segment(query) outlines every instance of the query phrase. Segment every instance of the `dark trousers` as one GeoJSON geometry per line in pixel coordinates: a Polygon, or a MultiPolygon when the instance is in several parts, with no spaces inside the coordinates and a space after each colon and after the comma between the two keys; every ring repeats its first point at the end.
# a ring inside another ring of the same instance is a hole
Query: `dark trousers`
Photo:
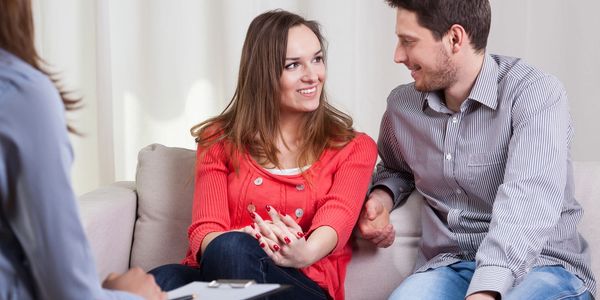
{"type": "Polygon", "coordinates": [[[158,285],[166,292],[194,281],[210,281],[218,279],[252,279],[259,283],[273,283],[290,285],[290,288],[269,297],[269,299],[327,299],[327,293],[310,279],[297,269],[277,266],[258,245],[257,241],[246,233],[234,232],[229,232],[220,235],[210,242],[202,255],[199,269],[177,264],[163,265],[148,272],[154,276],[158,285]]]}

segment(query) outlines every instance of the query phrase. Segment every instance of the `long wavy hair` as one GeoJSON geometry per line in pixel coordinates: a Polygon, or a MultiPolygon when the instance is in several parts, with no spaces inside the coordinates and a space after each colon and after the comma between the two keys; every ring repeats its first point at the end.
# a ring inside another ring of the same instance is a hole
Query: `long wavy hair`
{"type": "MultiPolygon", "coordinates": [[[[254,19],[248,29],[242,51],[236,90],[229,104],[221,114],[198,124],[191,128],[191,133],[201,147],[207,148],[211,145],[224,140],[228,142],[230,156],[236,169],[238,168],[237,154],[247,152],[259,161],[260,165],[271,164],[279,168],[278,151],[275,141],[282,134],[279,127],[281,90],[279,80],[283,72],[286,56],[288,32],[291,27],[306,25],[318,38],[325,59],[325,42],[317,22],[307,20],[295,14],[280,9],[263,13],[254,19]]],[[[330,105],[323,89],[320,98],[320,103],[316,110],[307,114],[301,126],[303,139],[300,144],[297,166],[305,166],[314,162],[326,148],[340,148],[355,137],[351,117],[330,105]]]]}
{"type": "MultiPolygon", "coordinates": [[[[68,92],[63,89],[55,73],[48,71],[46,62],[39,56],[35,48],[34,37],[34,29],[32,13],[32,6],[30,0],[0,0],[0,47],[16,56],[50,78],[59,92],[61,98],[66,111],[73,110],[79,108],[81,99],[71,98],[68,92]]],[[[67,125],[67,129],[72,133],[78,133],[72,126],[67,125]]]]}

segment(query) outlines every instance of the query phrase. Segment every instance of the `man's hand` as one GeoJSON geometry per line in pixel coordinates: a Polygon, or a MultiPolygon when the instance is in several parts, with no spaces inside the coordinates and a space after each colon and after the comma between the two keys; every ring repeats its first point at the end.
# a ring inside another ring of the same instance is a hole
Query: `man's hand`
{"type": "Polygon", "coordinates": [[[465,300],[491,300],[500,299],[499,295],[497,292],[487,291],[482,291],[484,292],[480,292],[469,295],[465,300]]]}
{"type": "Polygon", "coordinates": [[[390,224],[389,215],[393,202],[392,199],[388,193],[380,189],[376,189],[372,191],[367,200],[359,218],[358,227],[360,233],[363,238],[372,242],[378,247],[386,248],[393,244],[395,237],[395,232],[392,224],[390,224]]]}
{"type": "Polygon", "coordinates": [[[156,283],[153,276],[144,272],[141,268],[135,267],[120,275],[113,273],[109,274],[102,284],[103,288],[114,290],[126,291],[137,295],[149,300],[167,300],[167,295],[156,283]]]}

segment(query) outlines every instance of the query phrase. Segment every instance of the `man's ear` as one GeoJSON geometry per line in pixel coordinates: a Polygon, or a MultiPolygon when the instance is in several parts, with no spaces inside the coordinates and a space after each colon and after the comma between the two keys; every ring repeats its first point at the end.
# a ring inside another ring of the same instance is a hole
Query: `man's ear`
{"type": "Polygon", "coordinates": [[[468,37],[466,31],[461,25],[455,24],[450,27],[450,28],[447,34],[448,38],[449,45],[452,53],[456,53],[460,51],[464,46],[468,45],[468,37]]]}

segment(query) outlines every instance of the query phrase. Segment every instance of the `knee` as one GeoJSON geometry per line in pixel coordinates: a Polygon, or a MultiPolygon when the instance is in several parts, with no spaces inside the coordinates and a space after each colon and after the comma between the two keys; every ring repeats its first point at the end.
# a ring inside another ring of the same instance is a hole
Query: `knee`
{"type": "Polygon", "coordinates": [[[148,272],[149,274],[153,275],[156,282],[161,288],[162,290],[167,291],[177,288],[191,282],[195,281],[199,281],[202,279],[198,270],[190,267],[178,264],[168,264],[155,268],[148,272]]]}
{"type": "Polygon", "coordinates": [[[228,260],[237,259],[246,260],[252,258],[258,258],[263,251],[260,248],[257,241],[252,237],[245,233],[237,232],[229,232],[222,234],[210,242],[201,258],[204,260],[211,260],[220,258],[224,258],[228,260]]]}

